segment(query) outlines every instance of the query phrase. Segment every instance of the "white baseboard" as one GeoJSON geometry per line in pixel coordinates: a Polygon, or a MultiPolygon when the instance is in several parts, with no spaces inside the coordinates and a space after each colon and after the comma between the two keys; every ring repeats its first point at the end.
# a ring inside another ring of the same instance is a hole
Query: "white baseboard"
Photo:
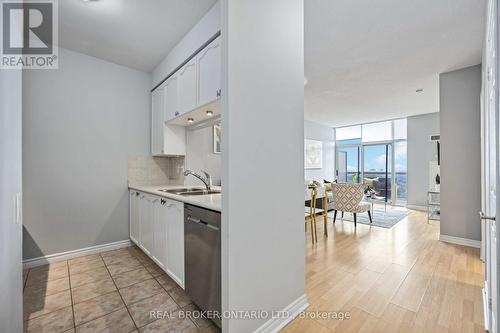
{"type": "Polygon", "coordinates": [[[439,237],[439,240],[445,242],[460,245],[472,247],[477,248],[481,248],[481,241],[451,236],[441,234],[439,237]]]}
{"type": "Polygon", "coordinates": [[[278,332],[304,310],[309,306],[307,299],[305,294],[304,294],[286,307],[281,311],[290,315],[277,318],[273,318],[264,323],[264,324],[254,331],[254,333],[274,333],[278,332]]]}
{"type": "Polygon", "coordinates": [[[426,206],[412,205],[408,205],[407,203],[406,208],[418,211],[427,211],[427,207],[426,206]]]}
{"type": "Polygon", "coordinates": [[[88,255],[94,254],[102,252],[109,251],[125,247],[131,246],[131,243],[129,239],[121,241],[111,243],[94,246],[81,249],[74,250],[58,253],[40,257],[29,259],[23,261],[23,268],[30,268],[43,265],[60,261],[88,255]]]}

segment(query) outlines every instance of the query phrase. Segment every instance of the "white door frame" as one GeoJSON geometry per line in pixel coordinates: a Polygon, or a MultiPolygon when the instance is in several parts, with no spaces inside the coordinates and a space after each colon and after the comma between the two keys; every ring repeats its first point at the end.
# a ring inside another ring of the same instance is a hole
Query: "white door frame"
{"type": "Polygon", "coordinates": [[[482,196],[481,200],[482,210],[487,217],[482,219],[482,236],[481,257],[485,262],[485,284],[483,289],[485,322],[485,327],[489,332],[496,333],[500,332],[498,318],[499,285],[498,280],[499,264],[498,259],[499,247],[498,243],[499,233],[494,217],[500,208],[500,200],[496,194],[496,189],[498,185],[499,166],[498,159],[500,155],[498,151],[498,134],[500,125],[498,111],[499,98],[498,91],[498,71],[499,67],[498,56],[498,0],[488,0],[486,18],[485,40],[483,54],[483,73],[481,99],[481,154],[482,179],[481,184],[482,196]]]}

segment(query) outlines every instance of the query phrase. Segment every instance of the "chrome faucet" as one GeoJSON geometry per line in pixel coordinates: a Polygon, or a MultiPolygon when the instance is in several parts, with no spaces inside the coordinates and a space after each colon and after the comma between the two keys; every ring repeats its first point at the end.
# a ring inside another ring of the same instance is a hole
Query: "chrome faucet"
{"type": "Polygon", "coordinates": [[[192,175],[202,181],[206,187],[207,192],[208,191],[211,191],[212,187],[212,179],[210,175],[211,174],[209,174],[203,170],[200,171],[206,176],[204,177],[190,170],[186,170],[184,173],[184,176],[192,175]]]}

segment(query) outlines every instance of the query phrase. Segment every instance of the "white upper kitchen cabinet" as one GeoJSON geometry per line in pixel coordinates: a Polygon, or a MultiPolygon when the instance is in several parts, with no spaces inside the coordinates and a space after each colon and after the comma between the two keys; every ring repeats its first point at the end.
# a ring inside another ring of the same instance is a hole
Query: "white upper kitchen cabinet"
{"type": "Polygon", "coordinates": [[[166,199],[166,209],[165,213],[167,224],[167,249],[166,256],[167,268],[166,273],[184,289],[184,205],[182,202],[166,199]]]}
{"type": "Polygon", "coordinates": [[[164,86],[160,86],[152,92],[152,114],[151,118],[152,122],[151,130],[151,147],[153,156],[161,155],[165,154],[164,147],[164,123],[165,95],[164,86]]]}
{"type": "Polygon", "coordinates": [[[175,125],[167,125],[166,120],[170,118],[175,117],[175,113],[178,113],[178,79],[175,74],[152,92],[152,127],[151,144],[153,156],[181,156],[185,155],[186,147],[186,136],[184,127],[175,125]]]}
{"type": "Polygon", "coordinates": [[[177,72],[178,78],[178,111],[181,115],[194,109],[198,106],[198,79],[197,62],[197,58],[195,57],[189,61],[177,72]]]}
{"type": "MultiPolygon", "coordinates": [[[[176,155],[183,156],[186,152],[186,135],[184,126],[170,125],[165,125],[163,138],[164,142],[164,151],[169,155],[176,155]]],[[[177,74],[173,74],[165,83],[164,90],[164,112],[163,121],[165,121],[176,117],[179,113],[179,109],[178,96],[179,92],[178,85],[179,80],[177,74]]]]}
{"type": "Polygon", "coordinates": [[[166,199],[160,198],[159,202],[155,202],[153,206],[154,213],[152,222],[153,238],[153,247],[151,255],[156,264],[164,270],[166,269],[167,249],[167,221],[168,209],[166,205],[166,199]]]}
{"type": "Polygon", "coordinates": [[[219,98],[220,97],[221,79],[221,52],[220,37],[218,37],[206,47],[197,55],[198,69],[198,104],[199,106],[207,104],[219,98]]]}
{"type": "Polygon", "coordinates": [[[139,245],[139,236],[140,232],[139,229],[140,225],[139,208],[139,197],[140,193],[136,191],[132,190],[129,192],[130,196],[130,204],[129,202],[130,208],[130,238],[135,244],[139,245]]]}

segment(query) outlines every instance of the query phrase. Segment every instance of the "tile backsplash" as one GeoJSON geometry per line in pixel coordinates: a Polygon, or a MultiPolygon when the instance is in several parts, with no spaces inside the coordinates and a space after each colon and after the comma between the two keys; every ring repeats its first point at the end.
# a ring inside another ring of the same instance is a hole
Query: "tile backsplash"
{"type": "Polygon", "coordinates": [[[161,157],[139,156],[128,157],[128,181],[129,185],[166,185],[171,184],[180,185],[184,185],[184,178],[183,174],[184,168],[184,157],[161,157]]]}

